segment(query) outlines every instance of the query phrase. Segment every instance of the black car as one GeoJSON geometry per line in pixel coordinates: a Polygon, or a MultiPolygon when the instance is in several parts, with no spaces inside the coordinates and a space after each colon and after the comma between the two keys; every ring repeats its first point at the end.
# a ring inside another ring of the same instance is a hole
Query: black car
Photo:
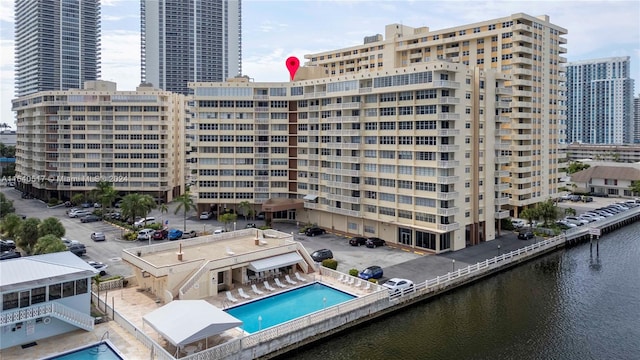
{"type": "Polygon", "coordinates": [[[328,249],[321,249],[316,251],[311,254],[312,259],[316,262],[321,262],[326,259],[332,259],[333,257],[332,251],[328,249]]]}
{"type": "Polygon", "coordinates": [[[84,244],[80,243],[72,243],[72,244],[68,246],[68,250],[78,256],[82,256],[86,254],[86,248],[84,244]]]}
{"type": "Polygon", "coordinates": [[[350,239],[349,240],[349,244],[352,246],[357,246],[366,245],[367,239],[363,237],[354,237],[350,239]]]}
{"type": "Polygon", "coordinates": [[[100,221],[102,219],[98,216],[94,215],[90,214],[92,215],[87,215],[81,218],[81,222],[83,223],[94,222],[100,221]]]}
{"type": "Polygon", "coordinates": [[[257,228],[256,224],[252,223],[248,223],[246,226],[246,228],[257,228]]]}
{"type": "Polygon", "coordinates": [[[16,248],[15,242],[12,240],[0,240],[0,252],[15,250],[16,248]]]}
{"type": "Polygon", "coordinates": [[[366,246],[369,248],[375,248],[379,246],[385,246],[386,244],[385,240],[375,237],[369,237],[366,242],[366,246]]]}
{"type": "Polygon", "coordinates": [[[326,232],[327,231],[323,229],[318,227],[312,227],[305,230],[305,235],[314,237],[313,236],[325,234],[326,232]]]}
{"type": "Polygon", "coordinates": [[[21,257],[21,253],[20,252],[10,251],[5,251],[1,253],[0,254],[0,260],[4,260],[16,258],[20,258],[21,257]]]}
{"type": "Polygon", "coordinates": [[[535,237],[534,233],[530,231],[525,231],[527,232],[522,232],[518,234],[518,239],[527,240],[531,239],[535,237]]]}

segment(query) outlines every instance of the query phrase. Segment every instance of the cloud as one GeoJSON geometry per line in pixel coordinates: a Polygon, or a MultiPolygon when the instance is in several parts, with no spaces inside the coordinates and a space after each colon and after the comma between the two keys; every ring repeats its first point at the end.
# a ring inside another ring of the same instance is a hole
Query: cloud
{"type": "Polygon", "coordinates": [[[115,30],[108,33],[103,33],[102,40],[102,79],[117,82],[119,90],[133,90],[140,84],[140,36],[139,32],[135,31],[115,30]]]}
{"type": "Polygon", "coordinates": [[[131,14],[127,15],[102,15],[100,19],[104,22],[116,22],[128,19],[138,19],[140,18],[138,14],[131,14]]]}
{"type": "MultiPolygon", "coordinates": [[[[7,22],[13,24],[15,20],[14,17],[14,5],[13,1],[6,1],[2,0],[1,2],[0,0],[0,22],[7,22]]],[[[7,25],[2,25],[2,29],[3,28],[7,25]]],[[[4,30],[1,31],[4,32],[4,30]]]]}
{"type": "Polygon", "coordinates": [[[274,31],[279,32],[286,31],[288,27],[288,24],[284,23],[280,23],[266,20],[268,21],[266,21],[262,22],[259,27],[261,31],[265,33],[274,31]]]}

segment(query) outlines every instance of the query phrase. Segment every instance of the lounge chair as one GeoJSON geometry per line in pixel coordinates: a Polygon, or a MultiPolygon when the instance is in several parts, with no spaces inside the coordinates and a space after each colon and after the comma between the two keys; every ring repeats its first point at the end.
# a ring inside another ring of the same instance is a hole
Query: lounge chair
{"type": "Polygon", "coordinates": [[[349,285],[353,285],[356,279],[355,277],[351,276],[351,278],[348,282],[347,284],[349,285]]]}
{"type": "Polygon", "coordinates": [[[349,275],[345,275],[344,279],[341,281],[346,284],[347,283],[353,278],[353,277],[349,275]]]}
{"type": "Polygon", "coordinates": [[[239,288],[238,291],[239,295],[243,298],[245,299],[249,299],[252,297],[250,296],[249,295],[245,293],[243,288],[239,288]]]}
{"type": "Polygon", "coordinates": [[[264,285],[267,290],[270,291],[275,291],[276,289],[269,284],[268,281],[264,281],[264,285]]]}
{"type": "Polygon", "coordinates": [[[369,290],[371,287],[371,282],[367,281],[367,283],[365,287],[362,289],[366,290],[369,290]]]}
{"type": "Polygon", "coordinates": [[[339,278],[336,280],[339,282],[343,282],[345,278],[345,274],[341,274],[339,278]]]}
{"type": "Polygon", "coordinates": [[[287,286],[280,282],[279,278],[274,278],[274,280],[277,286],[281,288],[286,288],[287,286]]]}
{"type": "Polygon", "coordinates": [[[252,291],[257,295],[261,295],[265,293],[261,291],[260,291],[255,284],[251,285],[252,289],[252,291]]]}
{"type": "Polygon", "coordinates": [[[297,272],[295,272],[295,275],[296,279],[302,282],[306,282],[308,280],[303,277],[297,272]]]}
{"type": "Polygon", "coordinates": [[[230,291],[227,291],[226,294],[227,299],[232,302],[235,303],[239,301],[234,297],[232,295],[230,291]]]}
{"type": "Polygon", "coordinates": [[[235,253],[230,249],[232,248],[226,247],[226,254],[229,255],[235,255],[235,253]]]}
{"type": "Polygon", "coordinates": [[[296,285],[297,283],[297,282],[292,280],[289,275],[285,275],[285,281],[290,284],[292,285],[296,285]]]}
{"type": "Polygon", "coordinates": [[[355,283],[354,287],[358,288],[362,285],[362,281],[361,280],[357,280],[355,283]]]}

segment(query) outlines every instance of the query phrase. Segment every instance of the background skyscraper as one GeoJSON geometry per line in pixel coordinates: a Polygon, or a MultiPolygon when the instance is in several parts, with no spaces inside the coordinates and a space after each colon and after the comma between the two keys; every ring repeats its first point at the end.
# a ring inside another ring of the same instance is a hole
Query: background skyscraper
{"type": "Polygon", "coordinates": [[[188,82],[223,81],[241,73],[241,0],[141,0],[141,80],[164,90],[186,94],[189,92],[188,82]]]}
{"type": "Polygon", "coordinates": [[[15,0],[15,53],[16,95],[21,96],[40,91],[81,88],[85,81],[96,80],[100,74],[100,0],[15,0]]]}
{"type": "Polygon", "coordinates": [[[620,144],[632,143],[634,131],[633,120],[633,99],[634,83],[630,76],[630,57],[616,57],[612,58],[596,59],[567,63],[567,143],[620,144]]]}

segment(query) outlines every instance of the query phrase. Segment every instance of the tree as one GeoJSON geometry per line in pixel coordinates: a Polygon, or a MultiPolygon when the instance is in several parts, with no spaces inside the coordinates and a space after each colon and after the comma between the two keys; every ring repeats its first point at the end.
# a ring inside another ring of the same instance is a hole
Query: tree
{"type": "Polygon", "coordinates": [[[545,201],[537,204],[536,208],[539,214],[539,217],[543,219],[546,226],[548,223],[557,219],[558,215],[557,207],[554,204],[553,199],[549,199],[545,201]]]}
{"type": "Polygon", "coordinates": [[[237,214],[231,213],[224,213],[218,217],[218,221],[224,224],[225,231],[227,231],[227,225],[232,222],[235,222],[237,219],[237,214]]]}
{"type": "Polygon", "coordinates": [[[77,205],[83,203],[85,200],[85,195],[81,193],[77,193],[71,197],[71,200],[72,204],[77,205]]]}
{"type": "Polygon", "coordinates": [[[23,221],[20,216],[13,213],[11,213],[3,217],[1,225],[3,233],[9,238],[13,239],[17,237],[23,221]]]}
{"type": "Polygon", "coordinates": [[[160,204],[158,209],[159,209],[161,216],[161,223],[164,228],[164,214],[168,213],[168,207],[165,203],[161,203],[163,204],[160,204]]]}
{"type": "Polygon", "coordinates": [[[636,195],[640,194],[640,181],[633,181],[631,184],[630,188],[629,188],[634,195],[636,195]]]}
{"type": "Polygon", "coordinates": [[[238,207],[244,217],[247,218],[251,217],[253,214],[253,210],[251,204],[247,201],[246,200],[239,203],[238,207]]]}
{"type": "Polygon", "coordinates": [[[0,217],[3,217],[9,214],[9,213],[13,213],[15,210],[13,206],[13,201],[7,199],[4,193],[0,193],[0,217]]]}
{"type": "Polygon", "coordinates": [[[530,228],[532,227],[533,223],[533,221],[539,219],[540,215],[538,211],[539,210],[534,207],[533,208],[529,207],[531,208],[526,208],[520,213],[520,217],[521,217],[527,220],[530,228]]]}
{"type": "Polygon", "coordinates": [[[566,215],[570,215],[575,216],[577,212],[576,211],[575,209],[571,208],[565,208],[564,210],[564,214],[566,215]]]}
{"type": "Polygon", "coordinates": [[[118,196],[118,191],[113,187],[112,183],[107,181],[102,180],[97,183],[95,190],[94,188],[96,198],[103,208],[102,217],[104,218],[105,213],[109,212],[110,209],[113,203],[118,196]]]}
{"type": "Polygon", "coordinates": [[[37,239],[37,241],[33,249],[33,254],[35,255],[52,253],[66,251],[67,249],[66,245],[63,243],[59,237],[49,234],[51,235],[46,235],[37,239]]]}
{"type": "Polygon", "coordinates": [[[59,238],[64,237],[66,230],[58,218],[50,217],[43,220],[38,226],[38,234],[40,238],[44,237],[48,235],[53,235],[59,238]]]}
{"type": "Polygon", "coordinates": [[[39,237],[38,228],[40,221],[38,218],[28,218],[22,222],[17,234],[17,245],[19,246],[29,254],[31,254],[34,247],[39,237]]]}
{"type": "Polygon", "coordinates": [[[121,206],[122,214],[125,219],[129,218],[135,221],[137,217],[146,217],[149,213],[156,205],[154,199],[149,195],[136,193],[132,193],[125,196],[122,201],[121,206]]]}
{"type": "Polygon", "coordinates": [[[183,222],[184,230],[186,233],[186,219],[189,212],[196,209],[196,205],[194,203],[189,191],[188,190],[183,194],[174,199],[178,204],[174,212],[176,215],[181,209],[183,212],[183,222]]]}
{"type": "Polygon", "coordinates": [[[571,162],[567,168],[567,172],[568,174],[572,174],[589,168],[591,166],[590,165],[578,162],[571,162]]]}

